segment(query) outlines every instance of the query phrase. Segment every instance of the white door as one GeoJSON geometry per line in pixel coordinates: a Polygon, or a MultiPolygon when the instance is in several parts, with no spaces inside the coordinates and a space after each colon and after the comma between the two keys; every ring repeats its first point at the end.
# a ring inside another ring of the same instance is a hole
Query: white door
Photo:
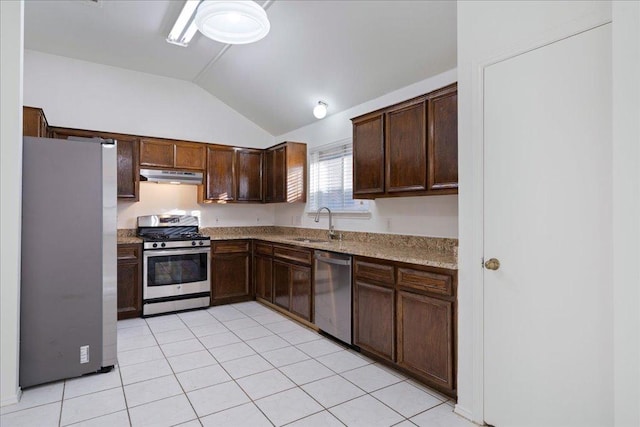
{"type": "Polygon", "coordinates": [[[484,385],[485,422],[497,427],[518,426],[612,426],[613,360],[611,165],[611,25],[605,25],[489,66],[485,69],[484,84],[484,257],[499,259],[499,270],[484,269],[484,385]]]}

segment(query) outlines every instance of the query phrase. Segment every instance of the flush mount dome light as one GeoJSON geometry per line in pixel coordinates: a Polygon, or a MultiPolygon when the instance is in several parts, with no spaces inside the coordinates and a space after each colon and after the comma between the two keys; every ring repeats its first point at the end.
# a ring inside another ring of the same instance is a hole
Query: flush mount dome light
{"type": "Polygon", "coordinates": [[[322,101],[318,101],[318,104],[314,107],[313,112],[314,116],[318,119],[321,119],[325,117],[327,113],[327,110],[328,104],[322,101]]]}
{"type": "Polygon", "coordinates": [[[207,37],[225,44],[246,44],[258,41],[266,36],[270,29],[270,24],[265,10],[254,1],[226,1],[204,0],[198,8],[195,20],[196,25],[201,33],[207,37]]]}

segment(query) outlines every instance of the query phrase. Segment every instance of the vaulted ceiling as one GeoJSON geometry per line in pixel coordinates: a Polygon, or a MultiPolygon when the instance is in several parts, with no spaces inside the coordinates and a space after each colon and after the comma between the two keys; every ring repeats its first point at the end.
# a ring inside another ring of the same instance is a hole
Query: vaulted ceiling
{"type": "Polygon", "coordinates": [[[165,40],[184,4],[183,0],[43,0],[27,0],[25,7],[25,48],[58,55],[194,82],[273,135],[279,135],[314,122],[312,109],[319,99],[329,103],[329,114],[344,110],[389,92],[456,67],[456,1],[338,1],[276,0],[265,4],[272,28],[266,38],[254,44],[227,46],[197,34],[187,48],[168,44],[165,40]]]}

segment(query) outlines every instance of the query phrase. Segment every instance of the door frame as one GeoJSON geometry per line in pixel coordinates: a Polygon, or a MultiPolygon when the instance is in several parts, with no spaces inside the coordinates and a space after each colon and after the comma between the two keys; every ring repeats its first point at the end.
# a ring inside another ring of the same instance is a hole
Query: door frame
{"type": "Polygon", "coordinates": [[[604,17],[596,12],[557,27],[504,49],[482,59],[472,61],[471,68],[472,73],[471,84],[471,169],[470,177],[473,183],[472,195],[468,197],[471,213],[471,231],[470,258],[460,256],[459,263],[463,274],[471,284],[472,379],[472,400],[471,411],[456,405],[455,412],[480,424],[484,423],[484,284],[482,261],[484,256],[484,150],[485,146],[484,105],[484,72],[487,67],[543,47],[612,22],[611,16],[604,17]]]}

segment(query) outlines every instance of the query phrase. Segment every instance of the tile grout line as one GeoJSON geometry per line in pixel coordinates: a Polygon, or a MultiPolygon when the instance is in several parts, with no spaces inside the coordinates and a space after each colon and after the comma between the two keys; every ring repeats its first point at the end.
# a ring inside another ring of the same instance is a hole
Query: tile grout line
{"type": "Polygon", "coordinates": [[[63,382],[62,393],[60,403],[60,412],[58,422],[58,426],[60,427],[62,424],[62,417],[64,405],[64,397],[66,386],[67,381],[66,378],[63,382]]]}
{"type": "MultiPolygon", "coordinates": [[[[169,361],[165,353],[160,344],[157,340],[155,333],[147,321],[147,324],[153,335],[164,358],[170,369],[175,380],[178,384],[182,392],[194,413],[196,417],[195,419],[201,424],[199,416],[188,396],[182,385],[179,380],[173,367],[169,361]]],[[[176,317],[185,325],[189,332],[193,334],[190,328],[184,321],[181,317],[176,314],[176,317]]],[[[174,397],[175,396],[170,396],[164,398],[142,404],[137,406],[142,406],[151,403],[174,397]]],[[[193,420],[183,421],[177,424],[180,424],[191,421],[193,420]]]]}
{"type": "MultiPolygon", "coordinates": [[[[262,325],[255,320],[255,316],[261,316],[267,313],[252,312],[254,314],[249,314],[234,307],[242,316],[241,318],[231,319],[223,321],[219,319],[209,311],[205,310],[209,316],[225,328],[227,332],[220,332],[202,336],[196,336],[193,332],[190,325],[180,315],[175,316],[186,328],[193,337],[188,339],[195,339],[204,349],[189,352],[172,356],[173,357],[181,356],[200,351],[206,351],[220,367],[231,379],[223,382],[229,382],[233,381],[243,392],[249,400],[248,402],[226,408],[206,415],[207,416],[234,408],[251,402],[269,422],[273,423],[260,408],[256,403],[257,400],[263,399],[288,390],[299,389],[320,406],[322,410],[305,416],[289,422],[288,424],[294,423],[301,420],[312,416],[321,412],[326,411],[334,417],[335,417],[330,411],[330,409],[361,397],[369,395],[382,404],[398,414],[405,420],[411,422],[410,418],[420,415],[448,403],[448,399],[442,402],[442,397],[428,392],[429,391],[410,382],[411,378],[402,377],[396,377],[400,381],[368,392],[357,385],[347,378],[344,377],[343,374],[368,366],[376,366],[377,362],[363,358],[367,364],[349,369],[344,371],[338,372],[321,362],[318,358],[344,351],[348,354],[352,354],[358,357],[358,354],[353,353],[351,349],[342,347],[343,346],[328,353],[315,356],[308,353],[309,350],[305,351],[297,346],[306,344],[311,342],[318,341],[324,337],[319,334],[317,339],[302,342],[295,344],[283,338],[280,334],[285,334],[292,331],[286,331],[278,333],[268,328],[268,325],[262,325]],[[371,394],[403,382],[431,396],[441,402],[434,406],[411,416],[412,417],[406,417],[395,410],[384,402],[381,401],[371,394]],[[303,387],[308,384],[328,378],[335,376],[345,380],[360,390],[362,390],[364,394],[329,407],[323,405],[307,392],[303,387]],[[293,383],[292,387],[261,397],[255,400],[251,398],[238,382],[238,380],[272,370],[277,371],[293,383]],[[245,344],[255,352],[255,354],[232,359],[221,363],[215,356],[211,353],[211,349],[205,346],[201,339],[207,336],[212,336],[228,332],[240,340],[239,343],[245,344]],[[310,360],[319,363],[333,373],[328,377],[316,379],[305,384],[300,385],[295,382],[285,373],[280,369],[282,368],[310,360]],[[222,364],[229,362],[257,355],[267,363],[271,368],[265,371],[257,372],[237,378],[233,378],[222,364]],[[246,340],[239,336],[236,332],[244,329],[248,329],[254,326],[249,326],[235,330],[231,330],[223,323],[241,319],[250,319],[257,323],[261,326],[268,330],[271,334],[261,337],[253,338],[246,340]],[[280,350],[280,349],[291,347],[299,351],[308,358],[302,361],[287,363],[277,367],[264,357],[264,353],[280,350]],[[288,344],[284,347],[276,348],[263,351],[260,351],[251,345],[248,341],[255,340],[267,337],[278,337],[288,344]]],[[[145,320],[145,324],[153,338],[155,342],[153,347],[157,347],[165,360],[169,365],[172,374],[150,379],[151,380],[167,376],[172,375],[179,385],[183,395],[187,398],[192,409],[196,415],[196,419],[191,420],[200,422],[201,418],[197,413],[178,377],[173,366],[169,362],[169,358],[163,349],[157,338],[156,333],[170,332],[176,330],[172,329],[160,332],[155,332],[149,323],[145,320]]],[[[129,424],[132,425],[129,406],[124,391],[125,387],[121,370],[119,369],[120,384],[127,412],[129,424]]],[[[62,396],[60,402],[60,412],[58,418],[58,426],[62,425],[63,410],[65,399],[67,381],[65,379],[63,386],[62,396]]],[[[105,391],[111,390],[118,387],[114,387],[103,390],[100,390],[75,397],[80,397],[105,391]]],[[[104,414],[84,420],[78,421],[81,422],[109,415],[120,411],[116,411],[108,414],[104,414]]],[[[269,323],[272,324],[288,321],[293,322],[292,320],[284,318],[275,322],[269,323]]],[[[166,343],[163,344],[171,344],[186,341],[184,338],[180,340],[166,343]]],[[[151,346],[128,350],[126,351],[140,350],[146,348],[151,348],[151,346]]],[[[43,404],[23,409],[24,410],[46,405],[47,404],[43,404]]],[[[164,398],[144,403],[146,404],[166,399],[164,398]]],[[[150,380],[143,380],[126,385],[135,384],[150,380]]],[[[195,325],[192,327],[203,326],[207,323],[200,325],[195,325]]],[[[200,368],[194,368],[183,372],[186,372],[200,368]]],[[[300,325],[305,330],[311,330],[300,325]]],[[[139,364],[137,363],[127,366],[133,366],[139,364]]],[[[199,390],[206,387],[192,390],[193,391],[199,390]]],[[[149,362],[147,361],[138,363],[141,364],[149,362]]],[[[389,372],[390,376],[395,374],[389,372]]],[[[340,420],[338,419],[340,423],[345,424],[340,420]]],[[[265,310],[270,310],[266,306],[265,310]]]]}

